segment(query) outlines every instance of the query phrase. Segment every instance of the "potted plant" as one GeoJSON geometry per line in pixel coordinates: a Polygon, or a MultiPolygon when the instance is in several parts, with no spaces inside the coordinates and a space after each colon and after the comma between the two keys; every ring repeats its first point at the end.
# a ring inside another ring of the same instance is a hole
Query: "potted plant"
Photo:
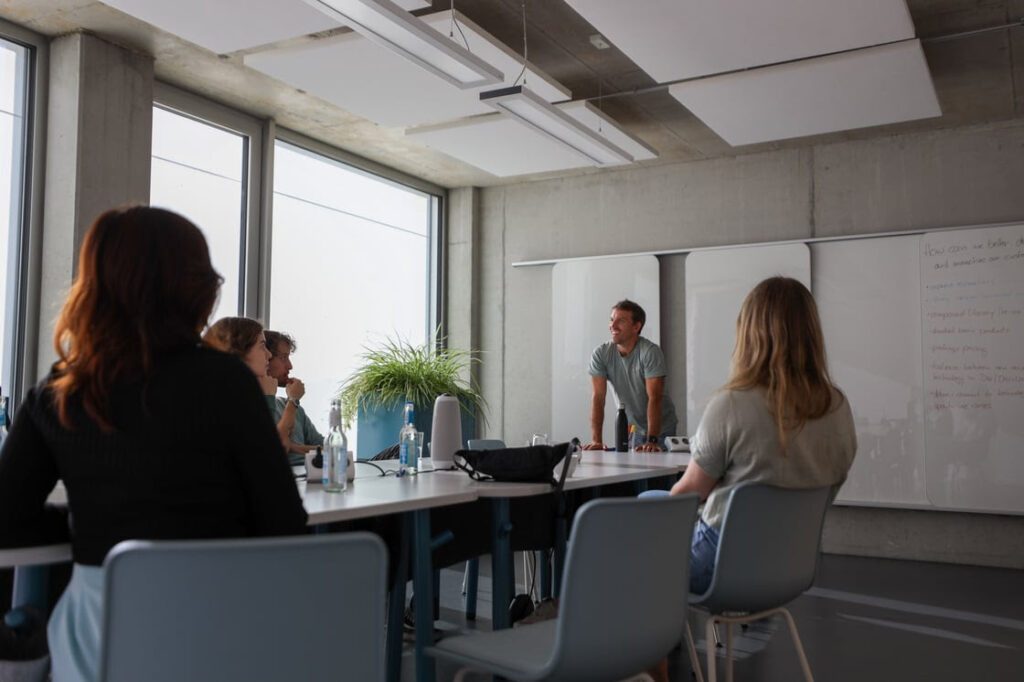
{"type": "Polygon", "coordinates": [[[424,432],[424,443],[430,442],[434,400],[444,393],[457,397],[462,408],[462,441],[475,436],[476,417],[484,418],[485,401],[474,382],[463,379],[472,365],[479,361],[474,352],[435,346],[430,343],[415,347],[407,341],[388,338],[379,348],[367,348],[361,356],[362,364],[344,383],[340,396],[344,423],[349,426],[356,419],[358,427],[356,453],[366,458],[397,443],[404,403],[409,399],[415,404],[415,423],[417,430],[424,432]]]}

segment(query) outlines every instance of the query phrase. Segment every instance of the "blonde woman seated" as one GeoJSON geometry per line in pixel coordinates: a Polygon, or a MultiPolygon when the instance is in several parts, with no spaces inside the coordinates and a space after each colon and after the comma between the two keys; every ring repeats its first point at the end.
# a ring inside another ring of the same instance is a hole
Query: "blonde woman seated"
{"type": "MultiPolygon", "coordinates": [[[[276,412],[275,397],[279,382],[268,374],[271,353],[266,346],[263,326],[255,320],[242,317],[226,317],[219,320],[210,327],[203,336],[203,340],[213,347],[241,358],[259,380],[269,409],[272,415],[276,412]]],[[[304,394],[304,384],[300,381],[293,381],[286,386],[287,402],[277,423],[278,432],[283,445],[289,453],[303,453],[315,449],[316,445],[305,445],[294,442],[292,437],[299,401],[304,394]]]]}
{"type": "Polygon", "coordinates": [[[681,480],[671,489],[671,494],[697,493],[706,501],[694,532],[691,553],[690,592],[703,593],[710,586],[720,530],[730,491],[741,482],[754,481],[797,490],[832,485],[836,494],[852,464],[857,446],[852,413],[844,394],[832,383],[827,368],[823,336],[816,306],[809,290],[797,280],[775,276],[758,284],[746,297],[737,320],[737,335],[729,381],[710,400],[691,445],[692,460],[681,480]]]}

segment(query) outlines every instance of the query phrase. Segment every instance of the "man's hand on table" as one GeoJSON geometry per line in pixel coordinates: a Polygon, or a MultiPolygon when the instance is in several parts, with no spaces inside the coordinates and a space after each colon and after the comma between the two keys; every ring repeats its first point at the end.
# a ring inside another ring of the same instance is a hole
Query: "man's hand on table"
{"type": "Polygon", "coordinates": [[[605,450],[605,445],[600,441],[593,441],[583,445],[582,449],[586,451],[601,450],[605,450]]]}
{"type": "Polygon", "coordinates": [[[637,452],[661,452],[663,451],[659,444],[657,443],[648,442],[641,445],[637,448],[637,452]]]}

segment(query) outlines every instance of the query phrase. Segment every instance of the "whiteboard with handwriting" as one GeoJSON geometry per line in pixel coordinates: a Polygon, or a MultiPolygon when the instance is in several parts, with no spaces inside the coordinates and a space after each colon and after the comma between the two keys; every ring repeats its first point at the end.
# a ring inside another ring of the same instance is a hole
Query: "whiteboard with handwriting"
{"type": "Polygon", "coordinates": [[[934,506],[996,512],[1024,512],[1024,225],[930,233],[921,236],[920,266],[922,299],[922,333],[927,497],[934,506]]]}

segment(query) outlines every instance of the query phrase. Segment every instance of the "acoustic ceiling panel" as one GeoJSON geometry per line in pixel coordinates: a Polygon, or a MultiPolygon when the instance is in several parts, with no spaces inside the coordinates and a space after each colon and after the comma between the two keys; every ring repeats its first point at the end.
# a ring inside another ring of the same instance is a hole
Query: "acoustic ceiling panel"
{"type": "MultiPolygon", "coordinates": [[[[249,54],[243,58],[248,66],[333,103],[357,115],[387,127],[406,127],[462,118],[492,111],[478,99],[480,90],[461,90],[413,63],[357,34],[353,33],[324,39],[305,45],[249,54]]],[[[456,11],[455,15],[462,32],[454,28],[454,38],[504,74],[504,85],[511,85],[522,70],[522,60],[512,51],[456,11]]],[[[569,99],[571,92],[532,66],[525,72],[529,88],[548,101],[569,99]]],[[[451,11],[445,11],[420,18],[431,27],[447,36],[451,26],[451,11]]]]}
{"type": "MultiPolygon", "coordinates": [[[[502,114],[491,114],[438,125],[409,129],[406,134],[428,146],[499,177],[549,172],[591,166],[592,162],[541,133],[537,132],[502,114]]],[[[588,103],[580,101],[557,105],[566,113],[597,132],[600,118],[600,133],[638,160],[654,159],[657,155],[648,146],[626,132],[588,103]]]]}
{"type": "MultiPolygon", "coordinates": [[[[301,0],[103,0],[107,5],[219,54],[228,53],[339,27],[339,23],[301,0]]],[[[429,0],[395,0],[406,10],[420,9],[431,6],[429,0]]]]}
{"type": "Polygon", "coordinates": [[[665,82],[859,48],[912,38],[915,32],[904,0],[706,0],[700,2],[672,0],[566,0],[574,9],[656,81],[665,82]]]}
{"type": "Polygon", "coordinates": [[[919,41],[911,40],[898,43],[677,84],[670,87],[669,92],[729,144],[736,146],[940,116],[941,111],[919,41]]]}

